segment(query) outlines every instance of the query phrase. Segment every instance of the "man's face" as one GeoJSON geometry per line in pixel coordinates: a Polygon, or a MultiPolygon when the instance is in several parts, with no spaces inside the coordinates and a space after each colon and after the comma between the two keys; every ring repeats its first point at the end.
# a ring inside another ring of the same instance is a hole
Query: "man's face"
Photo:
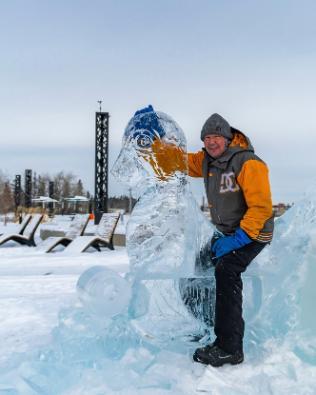
{"type": "Polygon", "coordinates": [[[219,157],[226,151],[227,147],[227,140],[224,136],[215,135],[211,134],[213,135],[206,135],[204,139],[204,144],[205,148],[209,155],[213,157],[213,158],[217,158],[219,157]]]}

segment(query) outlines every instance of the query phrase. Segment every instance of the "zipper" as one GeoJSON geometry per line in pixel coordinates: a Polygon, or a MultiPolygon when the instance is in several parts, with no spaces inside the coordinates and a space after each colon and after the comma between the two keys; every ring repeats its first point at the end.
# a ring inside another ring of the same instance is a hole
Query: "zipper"
{"type": "Polygon", "coordinates": [[[218,219],[218,222],[221,223],[221,218],[219,214],[218,213],[218,207],[219,189],[220,185],[219,180],[219,172],[217,168],[215,168],[216,170],[216,172],[214,186],[213,196],[215,196],[216,197],[214,201],[215,201],[215,212],[218,219]]]}

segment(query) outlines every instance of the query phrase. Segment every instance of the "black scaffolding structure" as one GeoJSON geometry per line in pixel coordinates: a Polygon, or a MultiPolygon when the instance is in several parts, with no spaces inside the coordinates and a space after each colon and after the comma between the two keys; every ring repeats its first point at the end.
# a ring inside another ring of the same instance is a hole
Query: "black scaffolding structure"
{"type": "Polygon", "coordinates": [[[95,224],[98,224],[103,213],[108,212],[108,158],[109,136],[109,112],[96,112],[95,125],[95,137],[96,141],[95,150],[95,206],[94,208],[95,224]]]}
{"type": "MultiPolygon", "coordinates": [[[[54,181],[49,181],[49,197],[53,199],[55,198],[55,185],[54,181]]],[[[54,204],[53,202],[49,202],[48,207],[50,216],[53,213],[54,209],[54,204]]]]}
{"type": "Polygon", "coordinates": [[[30,169],[26,169],[25,171],[25,175],[24,196],[24,204],[26,208],[30,208],[32,205],[32,170],[30,169]]]}

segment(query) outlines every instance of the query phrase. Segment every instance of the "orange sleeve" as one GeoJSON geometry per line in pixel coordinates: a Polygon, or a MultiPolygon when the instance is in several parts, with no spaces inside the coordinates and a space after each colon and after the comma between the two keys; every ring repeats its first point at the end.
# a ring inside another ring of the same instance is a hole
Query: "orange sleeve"
{"type": "Polygon", "coordinates": [[[156,138],[152,145],[152,151],[150,155],[145,151],[145,153],[140,153],[146,161],[148,161],[152,167],[158,179],[163,180],[167,180],[168,178],[173,176],[176,171],[179,171],[186,174],[187,172],[187,154],[179,147],[173,144],[167,143],[156,138]]]}
{"type": "Polygon", "coordinates": [[[199,151],[196,153],[188,153],[188,172],[189,176],[194,177],[203,177],[202,167],[202,163],[204,158],[204,153],[203,151],[199,151]]]}
{"type": "Polygon", "coordinates": [[[264,224],[272,215],[272,202],[269,179],[268,169],[265,163],[253,159],[245,162],[237,178],[238,183],[242,190],[245,198],[248,209],[240,223],[240,226],[251,238],[256,239],[264,224]]]}

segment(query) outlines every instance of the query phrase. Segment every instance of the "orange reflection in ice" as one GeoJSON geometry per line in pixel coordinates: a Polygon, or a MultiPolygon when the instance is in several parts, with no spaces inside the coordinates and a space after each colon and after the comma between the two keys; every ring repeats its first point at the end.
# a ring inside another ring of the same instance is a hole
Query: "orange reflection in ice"
{"type": "Polygon", "coordinates": [[[175,172],[181,172],[187,174],[187,153],[181,148],[173,144],[157,139],[153,143],[150,149],[139,150],[139,154],[151,165],[158,179],[164,181],[175,175],[175,172]]]}

